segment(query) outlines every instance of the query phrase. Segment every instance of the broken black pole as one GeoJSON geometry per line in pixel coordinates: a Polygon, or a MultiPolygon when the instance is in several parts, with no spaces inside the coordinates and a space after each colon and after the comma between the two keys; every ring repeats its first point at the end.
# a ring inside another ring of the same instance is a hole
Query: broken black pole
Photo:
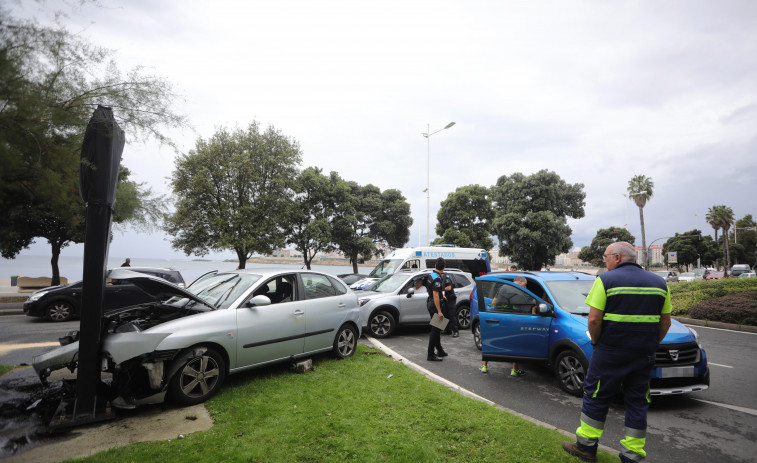
{"type": "Polygon", "coordinates": [[[115,121],[111,108],[98,106],[88,124],[82,145],[80,173],[80,195],[86,206],[86,231],[84,247],[83,275],[78,367],[76,386],[76,400],[73,410],[69,410],[74,425],[108,418],[105,409],[106,401],[97,395],[101,377],[101,354],[102,308],[111,222],[121,156],[124,145],[124,133],[115,121]]]}

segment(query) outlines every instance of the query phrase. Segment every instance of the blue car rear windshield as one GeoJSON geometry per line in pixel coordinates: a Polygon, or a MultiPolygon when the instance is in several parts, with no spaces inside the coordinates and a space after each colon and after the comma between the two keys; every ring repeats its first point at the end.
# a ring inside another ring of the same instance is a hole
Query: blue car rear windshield
{"type": "Polygon", "coordinates": [[[549,281],[545,283],[558,306],[569,313],[582,315],[589,313],[589,306],[584,302],[594,282],[593,280],[567,280],[565,281],[549,281]]]}

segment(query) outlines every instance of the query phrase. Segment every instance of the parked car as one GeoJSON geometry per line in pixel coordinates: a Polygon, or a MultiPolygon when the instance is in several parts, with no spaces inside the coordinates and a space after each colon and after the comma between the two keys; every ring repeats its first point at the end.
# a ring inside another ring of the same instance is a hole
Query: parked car
{"type": "Polygon", "coordinates": [[[710,269],[700,268],[696,268],[691,271],[700,279],[705,279],[706,275],[708,274],[710,269]]]}
{"type": "Polygon", "coordinates": [[[740,278],[755,278],[757,277],[757,273],[753,271],[749,272],[742,273],[737,277],[740,278]]]}
{"type": "Polygon", "coordinates": [[[366,278],[366,275],[358,274],[341,274],[336,276],[340,277],[348,286],[353,284],[359,280],[366,278]]]}
{"type": "Polygon", "coordinates": [[[737,264],[732,266],[731,270],[730,275],[733,278],[739,277],[741,274],[750,272],[752,270],[751,269],[750,265],[746,264],[737,264]]]}
{"type": "Polygon", "coordinates": [[[652,272],[660,276],[667,282],[678,282],[678,275],[675,271],[665,270],[661,270],[652,272]]]}
{"type": "Polygon", "coordinates": [[[726,278],[725,272],[721,271],[711,270],[706,274],[705,279],[708,280],[719,279],[726,278]]]}
{"type": "MultiPolygon", "coordinates": [[[[59,322],[67,321],[79,317],[80,313],[82,288],[82,281],[77,281],[69,284],[45,288],[32,292],[29,297],[24,303],[23,308],[25,315],[35,317],[40,317],[50,321],[59,322]]],[[[110,270],[107,275],[103,303],[103,311],[106,312],[123,307],[154,301],[154,298],[126,280],[112,279],[110,270]]],[[[128,270],[161,278],[183,288],[185,281],[179,271],[166,268],[128,267],[128,270]]]]}
{"type": "MultiPolygon", "coordinates": [[[[588,333],[588,307],[585,300],[594,282],[595,276],[578,272],[549,272],[497,272],[476,278],[476,286],[471,301],[471,326],[476,347],[481,350],[483,359],[491,361],[531,361],[544,362],[551,367],[562,389],[572,395],[581,396],[585,376],[593,350],[588,333]],[[502,289],[509,295],[513,305],[492,307],[492,301],[502,289]],[[528,282],[525,289],[513,283],[514,276],[523,275],[528,282]]],[[[658,347],[650,386],[652,395],[670,395],[705,390],[709,388],[709,371],[705,351],[699,343],[697,332],[672,319],[672,324],[666,336],[658,347]]]]}
{"type": "Polygon", "coordinates": [[[691,272],[687,272],[685,273],[681,273],[678,277],[678,281],[681,282],[689,282],[694,281],[700,279],[695,273],[691,272]]]}
{"type": "MultiPolygon", "coordinates": [[[[418,324],[429,325],[430,317],[426,307],[428,295],[424,287],[422,293],[415,293],[415,280],[424,279],[434,270],[429,269],[415,270],[401,270],[390,275],[386,275],[369,287],[359,293],[359,300],[363,325],[367,333],[376,338],[385,338],[391,336],[400,325],[418,324]]],[[[468,329],[470,325],[470,295],[474,287],[474,281],[469,273],[458,270],[448,269],[444,271],[451,276],[455,283],[454,291],[457,297],[455,315],[460,329],[468,329]]]]}
{"type": "MultiPolygon", "coordinates": [[[[276,362],[287,362],[330,351],[339,359],[353,356],[361,331],[360,312],[356,295],[338,278],[323,273],[305,270],[255,268],[222,273],[207,277],[184,289],[152,276],[116,269],[110,275],[123,279],[160,298],[160,302],[154,302],[123,308],[106,315],[103,320],[101,361],[104,371],[112,373],[112,382],[104,393],[114,406],[131,408],[137,405],[163,402],[167,397],[181,404],[201,403],[217,393],[227,375],[276,362]]],[[[61,339],[62,347],[33,358],[33,365],[43,384],[52,371],[66,367],[73,369],[78,363],[79,332],[73,332],[61,339]]]]}

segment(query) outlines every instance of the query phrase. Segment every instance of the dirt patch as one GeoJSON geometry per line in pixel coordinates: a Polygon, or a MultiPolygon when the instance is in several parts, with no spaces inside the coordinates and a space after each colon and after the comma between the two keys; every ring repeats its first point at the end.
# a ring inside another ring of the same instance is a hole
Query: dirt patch
{"type": "Polygon", "coordinates": [[[11,371],[0,379],[0,459],[10,462],[57,462],[72,458],[85,457],[108,449],[141,442],[175,439],[195,432],[208,430],[214,424],[204,405],[181,407],[165,404],[139,407],[135,410],[115,410],[115,419],[105,422],[72,428],[59,432],[52,432],[47,426],[63,398],[75,395],[70,379],[74,376],[67,371],[51,376],[49,388],[42,386],[30,367],[11,371]]]}

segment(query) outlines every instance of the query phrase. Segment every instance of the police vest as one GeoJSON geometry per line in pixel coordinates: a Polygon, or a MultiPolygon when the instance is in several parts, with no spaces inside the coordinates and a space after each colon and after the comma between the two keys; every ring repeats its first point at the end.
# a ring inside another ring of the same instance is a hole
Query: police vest
{"type": "Polygon", "coordinates": [[[597,345],[614,347],[652,353],[656,350],[659,340],[659,329],[660,316],[669,297],[668,289],[664,280],[658,276],[643,269],[635,263],[623,262],[614,269],[598,276],[604,288],[606,300],[602,325],[602,333],[597,345]]]}

